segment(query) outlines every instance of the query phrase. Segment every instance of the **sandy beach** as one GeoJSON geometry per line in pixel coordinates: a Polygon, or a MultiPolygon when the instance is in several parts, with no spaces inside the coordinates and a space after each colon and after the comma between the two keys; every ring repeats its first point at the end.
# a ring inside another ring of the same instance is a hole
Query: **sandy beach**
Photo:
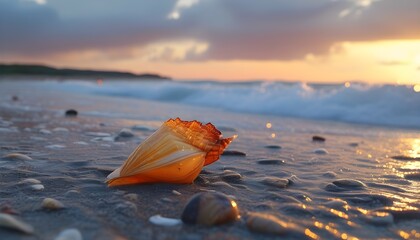
{"type": "Polygon", "coordinates": [[[213,106],[205,107],[89,93],[82,89],[91,82],[80,84],[80,89],[70,91],[33,82],[1,81],[0,87],[0,211],[33,227],[33,233],[27,234],[0,226],[0,239],[53,239],[66,229],[76,228],[84,239],[303,239],[420,239],[420,130],[310,120],[249,113],[233,113],[213,106]],[[246,154],[223,155],[219,161],[204,168],[193,184],[181,185],[160,183],[109,188],[105,182],[108,174],[121,165],[131,152],[167,120],[175,117],[212,123],[226,136],[239,135],[227,150],[246,154]],[[170,227],[153,224],[148,218],[158,215],[179,220],[186,204],[193,195],[200,192],[219,192],[227,195],[237,202],[241,217],[236,222],[214,226],[182,224],[170,227]],[[288,224],[282,234],[269,234],[271,225],[266,232],[254,232],[246,223],[251,213],[262,213],[274,216],[288,224]],[[41,206],[44,198],[54,198],[65,206],[59,209],[47,209],[41,206]],[[74,117],[65,116],[65,111],[73,109],[79,113],[74,117]],[[129,134],[122,134],[122,128],[129,134]]]}

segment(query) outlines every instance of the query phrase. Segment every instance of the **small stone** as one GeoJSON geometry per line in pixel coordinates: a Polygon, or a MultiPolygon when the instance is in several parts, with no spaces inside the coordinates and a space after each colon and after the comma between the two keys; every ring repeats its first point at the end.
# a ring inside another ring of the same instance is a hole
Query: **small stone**
{"type": "Polygon", "coordinates": [[[61,149],[66,147],[63,145],[55,144],[53,145],[49,145],[45,146],[45,148],[54,149],[61,149]]]}
{"type": "Polygon", "coordinates": [[[337,174],[331,171],[329,171],[325,173],[324,172],[323,176],[329,178],[334,178],[338,175],[337,174]]]}
{"type": "Polygon", "coordinates": [[[278,145],[268,145],[266,146],[265,147],[265,148],[272,149],[281,149],[282,147],[278,145]]]}
{"type": "Polygon", "coordinates": [[[112,134],[101,132],[86,132],[85,134],[89,136],[98,137],[110,137],[111,135],[112,134]]]}
{"type": "Polygon", "coordinates": [[[242,178],[242,175],[236,172],[229,170],[225,170],[222,175],[221,177],[223,181],[230,183],[236,183],[241,182],[242,178]]]}
{"type": "Polygon", "coordinates": [[[67,229],[63,231],[59,233],[59,235],[53,240],[83,240],[82,235],[78,229],[67,229]]]}
{"type": "Polygon", "coordinates": [[[184,223],[191,224],[199,224],[208,226],[224,224],[229,223],[235,221],[239,218],[239,210],[236,202],[227,196],[221,193],[206,192],[198,193],[193,196],[186,205],[183,211],[181,218],[184,223]]]}
{"type": "Polygon", "coordinates": [[[75,117],[79,114],[78,113],[77,111],[73,109],[70,109],[66,111],[65,114],[66,117],[75,117]]]}
{"type": "Polygon", "coordinates": [[[60,127],[56,127],[58,128],[55,128],[51,131],[58,132],[68,132],[70,131],[66,128],[60,127]]]}
{"type": "Polygon", "coordinates": [[[33,184],[35,185],[31,185],[31,188],[36,191],[39,191],[44,190],[44,186],[41,184],[33,184]]]}
{"type": "Polygon", "coordinates": [[[82,145],[90,145],[86,142],[82,141],[75,141],[77,142],[73,142],[73,144],[82,145]]]}
{"type": "Polygon", "coordinates": [[[263,165],[280,165],[285,163],[285,161],[284,160],[274,159],[264,159],[262,160],[258,160],[257,163],[263,165]]]}
{"type": "Polygon", "coordinates": [[[269,214],[263,213],[249,213],[246,222],[246,224],[249,230],[256,232],[270,234],[283,235],[287,233],[288,229],[288,225],[286,222],[282,221],[277,217],[269,214]]]}
{"type": "Polygon", "coordinates": [[[151,217],[150,216],[149,221],[152,223],[156,225],[163,226],[176,226],[181,224],[183,222],[179,219],[176,219],[163,217],[159,215],[155,215],[151,217]]]}
{"type": "Polygon", "coordinates": [[[3,159],[14,160],[33,160],[32,158],[26,155],[18,153],[11,153],[9,154],[8,154],[2,157],[3,159]]]}
{"type": "Polygon", "coordinates": [[[127,138],[135,137],[134,136],[134,134],[130,129],[124,128],[118,133],[118,137],[127,138]]]}
{"type": "Polygon", "coordinates": [[[164,197],[166,198],[161,198],[161,201],[167,203],[172,203],[175,201],[169,198],[164,197]]]}
{"type": "Polygon", "coordinates": [[[52,132],[46,129],[42,129],[39,131],[42,135],[43,134],[47,135],[52,133],[52,132]]]}
{"type": "Polygon", "coordinates": [[[78,197],[80,193],[78,190],[70,190],[66,192],[65,195],[67,197],[78,197]]]}
{"type": "Polygon", "coordinates": [[[34,230],[32,226],[17,219],[11,215],[3,213],[0,213],[0,227],[11,229],[24,233],[29,234],[33,234],[34,230]]]}
{"type": "Polygon", "coordinates": [[[15,95],[12,96],[12,101],[19,101],[19,97],[15,95]]]}
{"type": "Polygon", "coordinates": [[[137,202],[138,200],[138,194],[132,193],[124,195],[124,198],[128,200],[133,202],[137,202]]]}
{"type": "Polygon", "coordinates": [[[353,147],[357,147],[360,145],[357,143],[350,143],[349,146],[353,147]]]}
{"type": "Polygon", "coordinates": [[[227,156],[246,156],[246,153],[240,151],[232,150],[228,150],[224,151],[222,155],[227,156]]]}
{"type": "Polygon", "coordinates": [[[173,190],[172,189],[172,193],[176,195],[182,195],[179,191],[173,190]]]}
{"type": "Polygon", "coordinates": [[[286,188],[290,183],[291,182],[287,179],[280,178],[276,177],[265,177],[261,179],[261,183],[265,185],[273,187],[286,188]]]}
{"type": "Polygon", "coordinates": [[[327,140],[323,137],[319,136],[316,135],[312,137],[312,141],[317,142],[324,142],[327,140]]]}
{"type": "Polygon", "coordinates": [[[41,181],[37,179],[31,178],[27,178],[23,180],[20,182],[27,184],[41,184],[41,181]]]}
{"type": "Polygon", "coordinates": [[[45,209],[52,210],[58,210],[64,208],[64,204],[57,200],[52,198],[44,198],[41,204],[41,207],[45,209]]]}
{"type": "Polygon", "coordinates": [[[154,131],[154,128],[153,128],[146,126],[138,125],[136,125],[132,127],[133,130],[140,131],[154,131]]]}
{"type": "Polygon", "coordinates": [[[361,188],[366,188],[367,186],[362,182],[357,180],[351,179],[340,179],[338,180],[332,182],[332,183],[337,186],[343,188],[356,188],[354,189],[361,188]]]}
{"type": "Polygon", "coordinates": [[[313,152],[317,154],[328,154],[328,151],[326,149],[322,148],[317,148],[319,149],[314,149],[313,152]]]}

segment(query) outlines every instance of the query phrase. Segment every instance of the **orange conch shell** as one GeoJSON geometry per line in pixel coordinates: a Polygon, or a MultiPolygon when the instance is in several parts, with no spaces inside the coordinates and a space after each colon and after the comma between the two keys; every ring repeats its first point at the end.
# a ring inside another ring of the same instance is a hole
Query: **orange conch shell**
{"type": "Polygon", "coordinates": [[[202,167],[217,161],[224,150],[236,136],[228,138],[222,138],[220,132],[210,122],[204,125],[197,121],[185,121],[178,118],[167,120],[159,129],[138,146],[123,164],[123,165],[108,175],[108,186],[159,182],[178,183],[192,183],[201,171],[202,167]]]}

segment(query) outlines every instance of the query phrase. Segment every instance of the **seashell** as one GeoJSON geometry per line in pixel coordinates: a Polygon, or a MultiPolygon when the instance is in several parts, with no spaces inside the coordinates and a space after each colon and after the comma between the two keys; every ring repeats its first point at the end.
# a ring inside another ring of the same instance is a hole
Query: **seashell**
{"type": "Polygon", "coordinates": [[[0,213],[0,227],[3,227],[16,230],[27,234],[31,234],[35,231],[34,230],[32,226],[25,223],[8,214],[0,213]]]}
{"type": "Polygon", "coordinates": [[[44,190],[44,186],[41,184],[33,184],[35,185],[31,185],[31,188],[36,191],[39,191],[44,190]]]}
{"type": "Polygon", "coordinates": [[[256,232],[272,234],[281,235],[286,234],[288,229],[288,225],[287,223],[282,221],[278,218],[275,216],[269,214],[261,213],[249,213],[247,219],[246,224],[248,228],[252,231],[256,232]]]}
{"type": "Polygon", "coordinates": [[[227,196],[220,193],[206,192],[204,193],[199,193],[193,196],[189,201],[185,207],[182,214],[181,218],[184,223],[191,224],[199,224],[208,226],[215,225],[223,224],[235,221],[239,218],[239,210],[237,205],[235,201],[231,199],[227,196]]]}
{"type": "Polygon", "coordinates": [[[78,229],[71,228],[73,229],[67,229],[61,232],[60,233],[54,240],[83,240],[82,235],[78,229]]]}
{"type": "Polygon", "coordinates": [[[182,223],[181,220],[177,219],[163,217],[159,215],[155,215],[151,217],[150,216],[149,221],[152,223],[156,225],[165,226],[176,226],[182,223]]]}
{"type": "Polygon", "coordinates": [[[202,167],[210,164],[218,160],[222,152],[236,136],[228,138],[222,138],[220,133],[210,122],[204,125],[197,121],[183,121],[180,118],[168,120],[154,133],[138,146],[123,164],[123,165],[108,175],[108,186],[112,186],[132,184],[162,182],[175,183],[181,184],[192,183],[201,171],[202,167]]]}
{"type": "Polygon", "coordinates": [[[44,198],[44,199],[41,204],[41,207],[45,209],[54,210],[58,210],[64,208],[64,204],[57,200],[52,198],[44,198]]]}

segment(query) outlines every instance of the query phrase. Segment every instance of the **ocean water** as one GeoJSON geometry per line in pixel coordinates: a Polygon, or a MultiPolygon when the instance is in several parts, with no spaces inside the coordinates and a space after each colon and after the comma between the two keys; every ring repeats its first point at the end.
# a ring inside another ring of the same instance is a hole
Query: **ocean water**
{"type": "Polygon", "coordinates": [[[251,82],[229,83],[216,82],[156,81],[131,82],[127,81],[105,81],[100,86],[95,82],[78,81],[58,82],[43,82],[47,88],[83,93],[141,99],[184,104],[205,107],[217,108],[234,112],[281,116],[355,123],[411,128],[420,128],[420,92],[415,92],[412,86],[394,85],[370,85],[354,83],[347,87],[341,84],[315,84],[272,82],[251,82]]]}

